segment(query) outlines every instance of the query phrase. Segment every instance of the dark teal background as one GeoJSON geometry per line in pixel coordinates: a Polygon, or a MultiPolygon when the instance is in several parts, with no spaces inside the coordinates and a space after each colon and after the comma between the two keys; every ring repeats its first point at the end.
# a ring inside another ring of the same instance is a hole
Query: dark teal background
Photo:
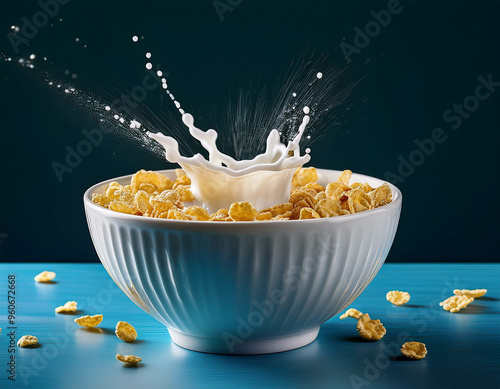
{"type": "MultiPolygon", "coordinates": [[[[40,8],[36,1],[0,2],[0,51],[7,57],[26,58],[33,52],[37,57],[33,71],[14,62],[0,61],[1,148],[0,153],[0,258],[4,261],[98,261],[86,225],[82,202],[83,192],[92,184],[108,178],[132,173],[141,168],[162,169],[171,166],[123,138],[110,134],[60,183],[50,165],[55,161],[64,162],[67,146],[75,147],[84,137],[81,131],[96,128],[99,120],[45,84],[45,74],[112,100],[142,82],[146,47],[169,74],[168,82],[186,108],[207,116],[207,106],[221,106],[229,99],[230,83],[272,85],[307,48],[328,54],[332,65],[345,69],[354,82],[363,77],[351,99],[350,113],[341,126],[332,125],[323,137],[312,145],[312,165],[323,168],[346,169],[383,178],[387,171],[398,173],[399,157],[407,158],[416,148],[414,140],[428,138],[437,126],[449,136],[405,181],[396,183],[404,195],[402,219],[388,261],[420,261],[495,262],[499,260],[499,114],[500,90],[493,93],[454,131],[443,119],[444,112],[474,93],[480,75],[500,82],[500,3],[496,1],[401,1],[402,12],[392,16],[391,22],[347,63],[338,45],[344,40],[352,45],[356,27],[363,29],[373,18],[369,11],[387,9],[387,1],[284,1],[236,0],[221,21],[211,1],[71,1],[64,6],[16,55],[8,39],[11,25],[22,25],[21,17],[31,18],[40,8]],[[141,47],[132,43],[133,34],[146,37],[141,47]],[[71,79],[71,73],[79,74],[76,80],[71,79]]],[[[157,114],[161,111],[176,113],[157,87],[144,102],[157,114]]],[[[204,122],[216,128],[219,119],[204,122]]]]}

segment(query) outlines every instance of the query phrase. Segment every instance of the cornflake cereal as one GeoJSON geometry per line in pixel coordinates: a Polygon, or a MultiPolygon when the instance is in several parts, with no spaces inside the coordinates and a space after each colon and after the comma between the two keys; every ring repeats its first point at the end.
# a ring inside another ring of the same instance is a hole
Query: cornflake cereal
{"type": "Polygon", "coordinates": [[[379,340],[386,334],[386,330],[382,323],[378,319],[376,320],[371,319],[368,313],[364,313],[358,320],[357,325],[357,330],[359,334],[363,339],[375,341],[379,340]]]}
{"type": "Polygon", "coordinates": [[[325,187],[316,182],[319,178],[315,167],[297,168],[292,179],[289,201],[263,210],[257,210],[249,202],[243,201],[232,203],[228,209],[221,209],[211,214],[206,209],[189,204],[196,200],[191,189],[191,179],[182,169],[176,169],[176,180],[174,181],[163,175],[152,171],[141,170],[132,176],[130,185],[123,186],[117,182],[111,182],[104,194],[93,193],[92,201],[101,206],[119,212],[147,217],[187,221],[191,220],[204,221],[253,221],[296,220],[315,219],[347,215],[361,212],[383,206],[393,201],[391,187],[386,183],[377,188],[373,188],[367,183],[356,182],[350,185],[352,171],[344,170],[336,181],[328,183],[325,187]]]}
{"type": "Polygon", "coordinates": [[[466,289],[458,290],[460,289],[456,289],[452,292],[456,295],[461,296],[465,296],[471,298],[479,298],[483,296],[487,293],[487,289],[480,289],[470,290],[466,289]]]}
{"type": "Polygon", "coordinates": [[[254,220],[258,213],[258,211],[248,202],[237,202],[230,205],[229,214],[232,220],[237,221],[250,221],[254,220]]]}
{"type": "Polygon", "coordinates": [[[427,352],[427,350],[425,344],[418,342],[407,342],[402,345],[401,349],[401,353],[408,358],[417,360],[422,359],[426,356],[427,352]]]}
{"type": "Polygon", "coordinates": [[[462,309],[466,308],[468,304],[469,304],[474,301],[474,298],[465,296],[452,296],[440,303],[439,305],[443,307],[444,310],[449,311],[452,313],[458,312],[462,309]]]}
{"type": "Polygon", "coordinates": [[[79,304],[75,301],[68,301],[62,306],[56,307],[55,310],[56,313],[68,313],[77,311],[77,304],[79,304]]]}
{"type": "Polygon", "coordinates": [[[20,338],[17,343],[18,347],[26,348],[33,347],[37,345],[38,345],[38,341],[37,337],[29,335],[25,335],[20,338]]]}
{"type": "Polygon", "coordinates": [[[57,273],[48,271],[44,271],[34,277],[34,280],[37,282],[48,282],[54,279],[57,273]]]}
{"type": "Polygon", "coordinates": [[[98,315],[91,316],[87,315],[79,317],[74,319],[74,322],[81,326],[91,328],[89,327],[94,327],[98,325],[102,322],[103,318],[103,314],[96,314],[98,315]]]}
{"type": "Polygon", "coordinates": [[[349,308],[345,313],[340,316],[341,321],[342,320],[348,317],[352,317],[356,319],[360,319],[362,317],[363,313],[356,309],[352,308],[349,308]]]}
{"type": "Polygon", "coordinates": [[[402,305],[407,303],[410,299],[410,294],[407,292],[399,291],[395,290],[393,291],[389,291],[386,295],[386,300],[390,302],[395,305],[402,305]]]}
{"type": "Polygon", "coordinates": [[[142,358],[132,355],[126,355],[124,356],[120,354],[116,354],[116,359],[122,362],[127,365],[136,365],[143,360],[142,359],[142,358]]]}
{"type": "Polygon", "coordinates": [[[137,333],[134,327],[128,323],[127,322],[119,321],[116,326],[115,334],[119,339],[127,342],[131,342],[135,340],[137,337],[137,333]]]}

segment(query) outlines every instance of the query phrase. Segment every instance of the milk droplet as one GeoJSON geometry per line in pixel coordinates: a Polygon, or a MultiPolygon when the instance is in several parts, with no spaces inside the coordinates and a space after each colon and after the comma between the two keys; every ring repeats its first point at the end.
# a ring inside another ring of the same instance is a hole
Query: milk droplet
{"type": "Polygon", "coordinates": [[[118,120],[119,118],[119,116],[115,114],[114,117],[114,119],[118,120]]]}
{"type": "Polygon", "coordinates": [[[306,138],[308,139],[311,139],[311,136],[309,135],[308,134],[306,138]]]}
{"type": "Polygon", "coordinates": [[[124,118],[121,118],[119,119],[120,123],[124,123],[125,122],[124,118]]]}
{"type": "Polygon", "coordinates": [[[161,77],[163,74],[161,70],[158,70],[157,73],[158,77],[161,77]]]}
{"type": "Polygon", "coordinates": [[[141,127],[141,123],[134,119],[130,122],[130,128],[135,129],[135,128],[139,129],[141,127]]]}
{"type": "Polygon", "coordinates": [[[176,107],[176,108],[180,108],[180,106],[181,106],[179,102],[175,100],[174,103],[176,107]]]}
{"type": "Polygon", "coordinates": [[[166,90],[168,88],[167,84],[163,83],[165,84],[162,84],[162,88],[166,90]]]}
{"type": "Polygon", "coordinates": [[[49,82],[49,85],[53,85],[53,82],[49,82]]]}
{"type": "Polygon", "coordinates": [[[110,111],[111,108],[109,106],[105,106],[105,109],[106,111],[110,111]]]}
{"type": "Polygon", "coordinates": [[[146,66],[146,67],[148,70],[152,69],[152,64],[151,63],[147,63],[146,66]]]}
{"type": "Polygon", "coordinates": [[[35,54],[31,54],[30,57],[31,61],[32,60],[36,58],[36,55],[35,54]]]}
{"type": "Polygon", "coordinates": [[[295,93],[293,93],[292,96],[295,97],[298,95],[295,93]]]}
{"type": "Polygon", "coordinates": [[[147,57],[145,58],[151,58],[151,53],[149,52],[147,52],[145,56],[147,57]]]}
{"type": "Polygon", "coordinates": [[[310,148],[306,148],[305,151],[305,153],[309,154],[311,151],[311,149],[310,148]]]}
{"type": "Polygon", "coordinates": [[[69,93],[69,90],[67,89],[65,89],[65,93],[69,93]]]}
{"type": "Polygon", "coordinates": [[[162,78],[162,83],[166,84],[166,78],[162,78]]]}
{"type": "Polygon", "coordinates": [[[77,74],[73,73],[72,76],[73,79],[76,79],[77,78],[77,74]]]}
{"type": "Polygon", "coordinates": [[[317,78],[320,79],[323,77],[323,74],[320,72],[317,73],[317,78]]]}
{"type": "Polygon", "coordinates": [[[310,108],[307,106],[306,105],[303,109],[303,111],[306,115],[310,113],[310,108]]]}
{"type": "Polygon", "coordinates": [[[137,36],[133,36],[132,39],[135,43],[136,42],[138,41],[138,37],[137,36]]]}
{"type": "Polygon", "coordinates": [[[76,40],[74,41],[79,42],[79,38],[78,37],[74,39],[76,40]]]}

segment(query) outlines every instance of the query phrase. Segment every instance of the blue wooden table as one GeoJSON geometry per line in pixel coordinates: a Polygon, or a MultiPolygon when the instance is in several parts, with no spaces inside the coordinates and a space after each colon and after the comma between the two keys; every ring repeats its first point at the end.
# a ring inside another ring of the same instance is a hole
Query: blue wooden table
{"type": "Polygon", "coordinates": [[[386,264],[368,287],[351,306],[382,320],[388,333],[381,341],[369,343],[360,340],[354,319],[339,320],[338,315],[323,325],[317,340],[308,346],[285,353],[255,356],[230,356],[203,354],[183,349],[172,343],[165,328],[132,303],[111,280],[100,264],[0,264],[0,328],[0,388],[28,387],[57,389],[102,388],[236,388],[245,387],[276,388],[281,387],[336,388],[430,388],[466,387],[500,388],[500,264],[386,264]],[[460,313],[451,314],[439,307],[439,302],[452,295],[455,288],[488,288],[487,296],[475,301],[460,313]],[[79,303],[77,315],[102,313],[105,317],[98,330],[91,331],[77,326],[73,321],[75,315],[56,314],[53,308],[73,299],[79,303]],[[421,361],[408,361],[399,356],[400,344],[410,340],[425,342],[429,355],[421,361]],[[8,352],[10,331],[15,331],[16,339],[25,334],[37,335],[42,346],[35,349],[16,348],[15,354],[8,352]],[[133,324],[138,332],[138,339],[130,345],[121,341],[114,335],[114,326],[119,319],[133,324]],[[8,275],[15,275],[16,283],[15,325],[9,325],[7,314],[8,275]],[[409,291],[411,301],[405,306],[393,306],[385,300],[386,292],[393,289],[409,291]],[[126,367],[115,359],[117,353],[139,355],[144,361],[136,368],[126,367]],[[44,284],[34,282],[33,277],[45,269],[58,273],[54,283],[44,284]],[[16,370],[15,382],[7,379],[11,354],[15,356],[16,370]]]}

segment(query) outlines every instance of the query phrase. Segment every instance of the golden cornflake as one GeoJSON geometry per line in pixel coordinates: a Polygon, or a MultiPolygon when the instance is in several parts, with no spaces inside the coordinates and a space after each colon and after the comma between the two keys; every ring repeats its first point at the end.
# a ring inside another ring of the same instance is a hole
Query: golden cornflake
{"type": "Polygon", "coordinates": [[[316,211],[322,218],[342,215],[347,213],[347,211],[342,209],[339,201],[332,200],[331,198],[327,198],[320,200],[317,204],[315,208],[316,211]]]}
{"type": "Polygon", "coordinates": [[[229,215],[229,210],[225,209],[221,209],[216,212],[210,215],[210,221],[232,221],[232,220],[229,215]]]}
{"type": "Polygon", "coordinates": [[[337,181],[347,186],[349,186],[349,182],[352,174],[352,171],[348,170],[344,170],[338,178],[337,181]]]}
{"type": "Polygon", "coordinates": [[[98,325],[102,322],[103,318],[103,314],[96,314],[98,315],[91,316],[87,315],[79,317],[74,319],[74,322],[81,326],[86,327],[94,327],[98,325]]]}
{"type": "Polygon", "coordinates": [[[116,354],[116,359],[128,365],[136,365],[142,361],[142,358],[132,355],[126,355],[124,356],[120,354],[116,354]]]}
{"type": "Polygon", "coordinates": [[[19,339],[17,343],[18,347],[26,348],[33,347],[37,345],[38,345],[38,340],[36,336],[26,335],[24,335],[19,339]]]}
{"type": "Polygon", "coordinates": [[[306,208],[301,208],[300,213],[300,219],[314,219],[322,217],[313,209],[308,207],[304,207],[306,208]]]}
{"type": "Polygon", "coordinates": [[[68,301],[62,306],[56,307],[55,310],[56,313],[66,313],[73,312],[77,311],[77,302],[75,301],[68,301]]]}
{"type": "Polygon", "coordinates": [[[256,216],[256,220],[262,221],[267,220],[271,220],[273,217],[272,213],[270,212],[261,212],[256,216]]]}
{"type": "Polygon", "coordinates": [[[230,205],[229,212],[229,216],[235,221],[253,221],[259,212],[248,202],[236,202],[230,205]]]}
{"type": "Polygon", "coordinates": [[[172,209],[168,211],[167,217],[168,219],[181,220],[192,220],[192,217],[189,216],[181,211],[174,209],[172,209]]]}
{"type": "Polygon", "coordinates": [[[133,175],[131,181],[131,185],[135,191],[142,190],[150,194],[155,192],[160,193],[165,190],[172,188],[173,184],[172,180],[165,176],[161,174],[151,171],[141,170],[133,175]]]}
{"type": "Polygon", "coordinates": [[[381,206],[386,205],[392,201],[392,193],[391,189],[387,183],[384,183],[384,184],[373,190],[369,192],[371,199],[372,197],[373,208],[376,208],[381,206]]]}
{"type": "Polygon", "coordinates": [[[352,317],[358,319],[362,317],[363,313],[356,309],[352,308],[349,308],[345,313],[340,316],[341,321],[342,320],[348,317],[352,317]]]}
{"type": "Polygon", "coordinates": [[[207,221],[210,219],[210,215],[206,209],[196,206],[192,206],[185,209],[184,208],[184,213],[189,216],[194,220],[203,221],[207,221]]]}
{"type": "Polygon", "coordinates": [[[272,218],[271,220],[288,220],[292,218],[292,212],[290,211],[288,211],[283,214],[277,216],[272,218]]]}
{"type": "Polygon", "coordinates": [[[332,182],[327,185],[325,192],[326,196],[334,200],[340,201],[342,199],[346,196],[346,191],[347,193],[350,189],[348,186],[340,182],[332,182]]]}
{"type": "Polygon", "coordinates": [[[386,330],[382,323],[378,319],[376,320],[371,319],[368,313],[364,313],[358,320],[357,325],[357,330],[359,334],[363,339],[376,341],[381,339],[386,333],[386,330]]]}
{"type": "Polygon", "coordinates": [[[458,312],[462,309],[466,308],[468,304],[469,304],[474,301],[474,298],[465,296],[452,296],[440,303],[439,305],[443,307],[444,310],[449,311],[452,313],[458,312]]]}
{"type": "Polygon", "coordinates": [[[145,191],[144,190],[141,190],[137,191],[134,198],[134,202],[135,206],[142,214],[146,214],[152,211],[153,210],[153,206],[151,205],[149,200],[150,198],[149,194],[145,191]]]}
{"type": "Polygon", "coordinates": [[[317,193],[326,191],[325,190],[325,187],[315,182],[310,182],[303,187],[307,189],[312,189],[316,191],[317,193]]]}
{"type": "Polygon", "coordinates": [[[174,183],[172,188],[175,189],[179,186],[182,185],[191,185],[191,181],[188,175],[181,169],[176,169],[175,171],[177,178],[175,182],[174,183]]]}
{"type": "Polygon", "coordinates": [[[108,208],[110,201],[111,200],[107,197],[101,194],[93,193],[92,196],[92,201],[96,204],[106,208],[108,208]]]}
{"type": "Polygon", "coordinates": [[[292,186],[295,187],[300,186],[304,186],[312,182],[316,182],[318,178],[318,175],[316,170],[313,166],[308,168],[298,168],[294,174],[293,178],[292,179],[292,186]]]}
{"type": "Polygon", "coordinates": [[[194,200],[194,196],[190,189],[190,185],[178,185],[175,189],[180,195],[180,201],[186,202],[190,202],[194,200]]]}
{"type": "Polygon", "coordinates": [[[401,349],[401,353],[408,358],[417,360],[422,359],[426,356],[427,352],[427,350],[425,344],[418,342],[407,342],[402,345],[401,349]]]}
{"type": "Polygon", "coordinates": [[[386,295],[386,300],[390,302],[395,305],[402,305],[407,303],[410,299],[410,294],[407,292],[398,291],[394,290],[395,291],[389,291],[386,295]]]}
{"type": "Polygon", "coordinates": [[[353,213],[362,212],[368,210],[372,208],[372,201],[370,196],[364,192],[363,188],[357,188],[350,191],[348,197],[349,212],[353,213]]]}
{"type": "Polygon", "coordinates": [[[460,290],[456,288],[453,292],[455,295],[464,296],[471,298],[479,298],[483,296],[487,293],[487,289],[478,289],[472,290],[464,289],[460,290]]]}
{"type": "Polygon", "coordinates": [[[54,272],[48,271],[44,271],[34,277],[34,280],[37,282],[48,282],[54,279],[56,275],[56,273],[54,272]]]}
{"type": "Polygon", "coordinates": [[[286,203],[279,204],[269,208],[262,210],[261,213],[271,212],[272,216],[273,217],[277,217],[275,216],[281,215],[287,212],[292,210],[293,206],[294,205],[288,202],[286,203]]]}
{"type": "Polygon", "coordinates": [[[128,323],[123,321],[119,321],[116,326],[115,333],[117,337],[121,340],[128,342],[130,342],[134,341],[137,337],[137,333],[134,327],[128,323]]]}

